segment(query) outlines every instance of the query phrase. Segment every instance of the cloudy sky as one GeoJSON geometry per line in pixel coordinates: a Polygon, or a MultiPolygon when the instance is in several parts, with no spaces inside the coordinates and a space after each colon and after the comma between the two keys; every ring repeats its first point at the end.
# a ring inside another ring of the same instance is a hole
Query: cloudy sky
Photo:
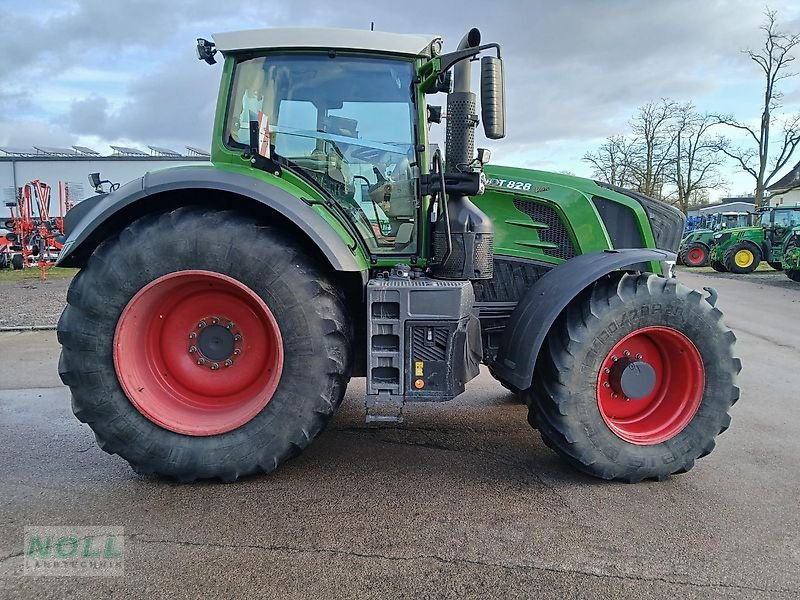
{"type": "MultiPolygon", "coordinates": [[[[639,105],[664,97],[693,102],[702,110],[733,113],[740,119],[758,122],[761,84],[757,67],[740,52],[744,48],[758,46],[765,5],[753,0],[508,0],[451,2],[360,0],[319,1],[223,0],[204,2],[193,0],[0,0],[0,38],[4,55],[0,61],[0,146],[27,147],[37,144],[55,146],[86,145],[107,153],[109,143],[144,147],[151,144],[181,149],[187,144],[208,148],[220,69],[196,61],[193,40],[226,30],[287,26],[319,26],[367,28],[373,20],[377,29],[399,32],[429,32],[444,35],[446,49],[453,49],[465,31],[475,25],[482,30],[483,40],[500,42],[505,57],[509,116],[507,139],[493,143],[493,162],[591,175],[581,156],[599,145],[606,136],[626,132],[626,122],[639,105]]],[[[800,1],[770,0],[784,30],[800,32],[800,1]]],[[[727,193],[751,191],[753,180],[729,166],[727,193]]],[[[784,83],[786,109],[800,109],[800,75],[784,83]]]]}

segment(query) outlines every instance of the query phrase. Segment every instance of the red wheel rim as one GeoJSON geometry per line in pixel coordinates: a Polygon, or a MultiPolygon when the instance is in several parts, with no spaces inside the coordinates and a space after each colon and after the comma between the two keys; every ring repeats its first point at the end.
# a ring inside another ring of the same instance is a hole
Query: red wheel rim
{"type": "Polygon", "coordinates": [[[705,256],[705,251],[701,248],[693,248],[688,252],[687,257],[687,262],[693,265],[703,263],[705,256]]]}
{"type": "Polygon", "coordinates": [[[271,399],[279,382],[283,364],[283,346],[278,324],[266,303],[248,287],[232,278],[215,272],[192,270],[168,274],[153,281],[139,291],[123,310],[116,328],[113,357],[118,379],[127,396],[140,413],[163,428],[186,435],[205,436],[220,434],[238,428],[256,416],[271,399]]]}
{"type": "Polygon", "coordinates": [[[671,439],[687,426],[698,410],[704,393],[705,373],[702,359],[698,350],[688,337],[671,327],[644,327],[624,337],[611,350],[601,364],[597,385],[597,397],[600,414],[611,431],[623,440],[636,445],[655,445],[671,439]],[[625,394],[632,391],[636,392],[633,399],[625,394]]]}

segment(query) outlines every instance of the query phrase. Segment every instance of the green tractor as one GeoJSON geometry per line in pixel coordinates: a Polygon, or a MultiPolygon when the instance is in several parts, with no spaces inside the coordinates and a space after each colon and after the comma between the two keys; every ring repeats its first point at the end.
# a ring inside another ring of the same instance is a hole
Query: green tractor
{"type": "Polygon", "coordinates": [[[339,406],[351,377],[366,377],[366,421],[399,423],[405,402],[440,402],[459,396],[483,363],[501,384],[519,393],[529,407],[529,420],[550,447],[578,469],[600,478],[637,481],[686,471],[714,448],[716,436],[728,428],[741,363],[733,355],[734,334],[724,326],[711,289],[708,296],[679,284],[671,273],[685,218],[676,210],[642,195],[576,177],[505,167],[487,167],[489,151],[473,147],[479,120],[489,140],[505,136],[503,69],[498,44],[481,44],[479,30],[472,29],[453,52],[443,53],[439,37],[350,30],[272,29],[221,34],[198,42],[198,57],[212,64],[221,53],[224,62],[209,165],[158,170],[78,205],[66,216],[68,236],[58,264],[79,268],[58,326],[61,379],[70,387],[75,415],[93,429],[100,447],[127,460],[136,471],[190,481],[211,477],[230,482],[248,474],[269,472],[305,448],[319,434],[339,406]],[[427,102],[437,91],[446,94],[445,154],[432,146],[429,130],[443,119],[443,110],[427,102]],[[481,111],[471,85],[472,65],[480,54],[481,111]]]}
{"type": "Polygon", "coordinates": [[[782,267],[787,276],[793,281],[800,282],[800,225],[793,228],[791,233],[787,238],[784,247],[782,259],[782,267]]]}
{"type": "Polygon", "coordinates": [[[705,227],[697,228],[685,235],[681,241],[678,253],[678,264],[694,267],[707,266],[709,262],[710,246],[715,232],[731,228],[745,227],[750,225],[751,214],[746,212],[726,212],[711,214],[706,220],[705,227]]]}
{"type": "Polygon", "coordinates": [[[729,272],[737,274],[745,274],[753,272],[763,259],[775,270],[783,270],[783,259],[787,244],[793,239],[792,233],[795,227],[800,226],[800,205],[767,208],[759,213],[757,226],[736,228],[718,232],[713,235],[710,256],[710,263],[713,269],[719,272],[729,272]]]}

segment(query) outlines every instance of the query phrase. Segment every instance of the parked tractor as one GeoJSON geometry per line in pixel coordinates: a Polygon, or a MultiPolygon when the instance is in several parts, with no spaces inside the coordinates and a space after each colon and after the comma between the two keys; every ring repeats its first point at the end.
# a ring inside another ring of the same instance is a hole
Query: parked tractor
{"type": "Polygon", "coordinates": [[[783,260],[787,245],[793,238],[792,234],[795,227],[800,227],[800,205],[770,207],[760,212],[757,224],[751,227],[741,227],[718,232],[713,235],[710,256],[710,263],[713,269],[719,272],[729,272],[737,274],[745,274],[753,272],[763,259],[775,270],[784,270],[783,260]]]}
{"type": "Polygon", "coordinates": [[[782,267],[787,276],[793,281],[800,282],[800,226],[793,228],[792,232],[787,238],[784,248],[782,260],[782,267]]]}
{"type": "Polygon", "coordinates": [[[519,393],[529,407],[529,420],[550,447],[580,470],[597,477],[632,482],[685,472],[714,448],[716,436],[728,428],[741,363],[733,355],[734,336],[714,306],[716,296],[689,289],[671,276],[685,218],[675,209],[637,193],[575,177],[516,168],[488,166],[489,150],[475,149],[474,135],[480,121],[489,140],[505,135],[503,65],[498,44],[482,44],[478,29],[470,30],[453,52],[443,53],[440,37],[329,29],[273,29],[220,34],[198,42],[198,58],[211,63],[224,56],[210,165],[162,169],[83,202],[65,216],[68,236],[58,265],[80,267],[58,325],[61,379],[70,387],[75,415],[94,430],[100,448],[124,457],[139,473],[167,475],[186,482],[209,477],[231,482],[244,475],[269,472],[308,446],[334,414],[352,377],[366,377],[365,420],[374,423],[400,423],[406,402],[441,402],[460,395],[483,363],[501,384],[519,393]],[[429,129],[446,117],[445,153],[432,146],[429,129]],[[480,54],[481,109],[471,85],[472,67],[480,54]],[[446,111],[427,102],[437,93],[446,94],[446,111]]]}
{"type": "Polygon", "coordinates": [[[711,241],[715,232],[730,228],[745,227],[750,225],[751,213],[743,212],[725,212],[711,214],[706,218],[704,227],[696,227],[682,238],[678,253],[678,264],[683,264],[692,267],[708,266],[711,241]]]}

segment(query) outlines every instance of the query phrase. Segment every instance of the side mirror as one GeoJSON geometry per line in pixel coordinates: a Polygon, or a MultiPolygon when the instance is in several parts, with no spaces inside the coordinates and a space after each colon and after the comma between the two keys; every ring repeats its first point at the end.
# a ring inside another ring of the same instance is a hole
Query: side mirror
{"type": "Polygon", "coordinates": [[[97,191],[100,186],[102,182],[101,180],[100,173],[96,172],[97,173],[92,173],[88,174],[89,184],[97,191]]]}
{"type": "Polygon", "coordinates": [[[486,137],[490,139],[500,139],[505,137],[505,101],[503,71],[502,58],[485,55],[481,60],[481,106],[483,126],[486,137]]]}

